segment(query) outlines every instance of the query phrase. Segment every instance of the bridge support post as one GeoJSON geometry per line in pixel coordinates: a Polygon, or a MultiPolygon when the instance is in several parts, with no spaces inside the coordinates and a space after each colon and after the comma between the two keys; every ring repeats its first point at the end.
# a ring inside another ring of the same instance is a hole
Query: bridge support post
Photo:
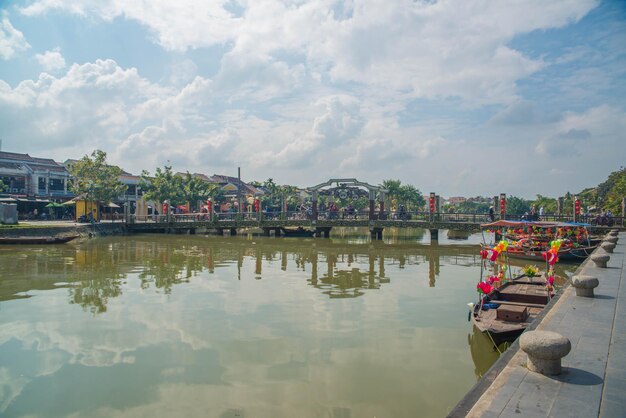
{"type": "Polygon", "coordinates": [[[219,236],[223,236],[224,234],[224,230],[221,228],[217,228],[216,230],[216,234],[219,236]]]}
{"type": "Polygon", "coordinates": [[[235,228],[230,228],[230,235],[232,236],[236,236],[237,234],[237,229],[235,228]]]}
{"type": "Polygon", "coordinates": [[[431,240],[432,241],[438,241],[439,231],[438,229],[429,229],[431,240]]]}
{"type": "Polygon", "coordinates": [[[280,237],[282,233],[280,228],[274,228],[274,236],[276,237],[280,237]]]}
{"type": "Polygon", "coordinates": [[[371,230],[370,228],[371,239],[374,240],[382,240],[383,238],[383,228],[372,228],[371,230]]]}
{"type": "Polygon", "coordinates": [[[270,228],[265,227],[264,226],[263,231],[264,236],[269,237],[270,235],[270,228]]]}
{"type": "Polygon", "coordinates": [[[330,232],[332,228],[333,227],[316,227],[314,235],[316,237],[330,238],[330,232]]]}

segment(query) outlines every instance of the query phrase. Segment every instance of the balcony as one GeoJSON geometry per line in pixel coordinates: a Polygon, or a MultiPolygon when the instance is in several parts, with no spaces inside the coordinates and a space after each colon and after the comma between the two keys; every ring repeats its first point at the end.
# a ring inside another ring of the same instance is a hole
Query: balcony
{"type": "Polygon", "coordinates": [[[73,195],[70,191],[66,192],[63,190],[49,190],[48,192],[44,189],[40,189],[37,191],[37,195],[42,196],[69,196],[73,195]]]}

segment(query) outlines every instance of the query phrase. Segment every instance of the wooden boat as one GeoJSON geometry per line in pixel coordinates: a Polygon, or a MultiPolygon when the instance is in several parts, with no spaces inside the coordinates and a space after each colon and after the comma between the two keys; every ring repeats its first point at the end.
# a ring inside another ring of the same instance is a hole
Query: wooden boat
{"type": "MultiPolygon", "coordinates": [[[[507,249],[507,253],[509,257],[513,258],[529,260],[542,262],[545,261],[541,253],[545,251],[549,248],[547,247],[542,248],[540,247],[534,247],[514,246],[510,245],[507,249]]],[[[558,258],[560,261],[581,262],[593,252],[597,246],[574,247],[562,249],[558,251],[558,258]]]]}
{"type": "Polygon", "coordinates": [[[282,227],[281,230],[284,236],[287,237],[313,237],[316,231],[312,230],[308,230],[303,228],[304,227],[292,228],[286,228],[282,227]]]}
{"type": "Polygon", "coordinates": [[[486,296],[483,303],[491,307],[486,310],[481,308],[480,304],[474,305],[472,320],[474,326],[484,333],[488,334],[496,346],[504,342],[515,340],[534,320],[545,307],[549,301],[550,297],[545,287],[545,282],[543,278],[522,276],[506,283],[486,296]]]}
{"type": "Polygon", "coordinates": [[[508,257],[537,261],[543,261],[542,253],[550,248],[550,241],[554,239],[561,239],[563,243],[558,253],[559,261],[581,262],[592,253],[600,242],[597,238],[589,236],[584,224],[557,222],[519,222],[502,220],[480,226],[485,229],[496,229],[500,231],[514,231],[518,228],[536,231],[528,234],[506,233],[500,234],[512,243],[507,248],[508,257]],[[577,228],[582,234],[578,236],[561,235],[557,232],[564,228],[577,228]]]}
{"type": "Polygon", "coordinates": [[[16,236],[0,237],[0,244],[16,245],[19,244],[32,245],[53,244],[57,244],[66,243],[75,239],[81,235],[71,235],[69,236],[52,236],[54,237],[46,236],[45,237],[39,236],[16,236]]]}

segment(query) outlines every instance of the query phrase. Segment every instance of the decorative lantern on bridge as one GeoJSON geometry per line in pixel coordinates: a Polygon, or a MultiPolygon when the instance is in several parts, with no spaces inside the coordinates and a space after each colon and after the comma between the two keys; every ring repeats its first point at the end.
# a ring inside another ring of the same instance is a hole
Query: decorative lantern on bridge
{"type": "Polygon", "coordinates": [[[574,200],[574,215],[575,221],[577,220],[581,213],[581,202],[578,197],[577,195],[574,200]]]}
{"type": "Polygon", "coordinates": [[[254,210],[257,214],[258,213],[260,212],[260,202],[259,198],[255,198],[254,203],[254,210]]]}
{"type": "Polygon", "coordinates": [[[505,219],[506,209],[506,194],[502,193],[500,195],[500,215],[501,219],[505,219]]]}
{"type": "Polygon", "coordinates": [[[436,196],[434,192],[431,192],[429,198],[429,208],[430,214],[434,214],[436,211],[436,200],[435,196],[436,196]]]}
{"type": "Polygon", "coordinates": [[[209,199],[207,201],[207,211],[210,215],[211,214],[213,210],[213,206],[212,201],[213,200],[209,199]]]}

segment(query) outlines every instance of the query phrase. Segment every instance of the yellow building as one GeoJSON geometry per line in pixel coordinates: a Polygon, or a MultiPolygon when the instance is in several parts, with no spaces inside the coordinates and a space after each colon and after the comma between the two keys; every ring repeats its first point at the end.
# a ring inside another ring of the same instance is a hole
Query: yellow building
{"type": "Polygon", "coordinates": [[[88,217],[91,212],[93,218],[99,220],[100,218],[99,206],[96,201],[76,200],[76,219],[82,216],[88,217]]]}

